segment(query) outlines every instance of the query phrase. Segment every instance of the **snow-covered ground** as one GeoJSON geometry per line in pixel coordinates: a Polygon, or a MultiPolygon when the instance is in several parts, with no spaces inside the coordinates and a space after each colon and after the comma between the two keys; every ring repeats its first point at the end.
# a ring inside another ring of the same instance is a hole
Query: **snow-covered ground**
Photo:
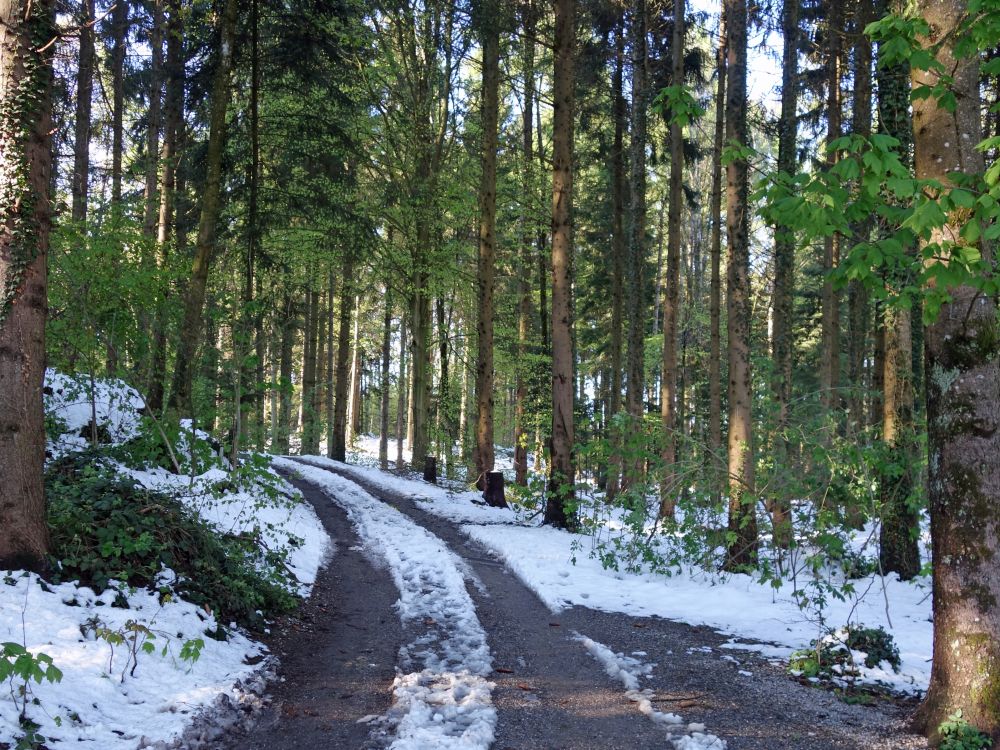
{"type": "Polygon", "coordinates": [[[394,682],[395,703],[389,717],[396,726],[392,748],[403,750],[487,750],[495,737],[496,713],[491,700],[492,684],[486,679],[492,670],[492,659],[485,635],[465,586],[466,566],[441,540],[393,508],[371,496],[354,482],[319,468],[276,457],[274,465],[294,472],[319,487],[348,513],[366,550],[386,563],[399,591],[398,610],[403,623],[420,632],[417,637],[401,650],[401,667],[394,682]]]}
{"type": "MultiPolygon", "coordinates": [[[[174,596],[162,600],[158,593],[117,584],[100,594],[71,582],[52,586],[21,570],[0,575],[0,653],[5,642],[21,645],[32,654],[47,654],[62,674],[61,681],[29,684],[27,715],[51,748],[67,745],[98,750],[131,750],[179,738],[197,715],[227,697],[241,699],[244,684],[258,683],[265,653],[261,645],[233,626],[223,642],[207,635],[224,626],[202,608],[174,596]],[[119,591],[128,603],[128,609],[112,605],[119,591]]],[[[208,462],[196,477],[155,468],[127,466],[105,462],[145,486],[174,494],[222,531],[249,532],[270,550],[286,549],[298,594],[307,594],[324,559],[331,553],[329,539],[312,509],[297,500],[297,491],[275,474],[244,483],[244,489],[234,489],[220,462],[208,462]]],[[[96,380],[93,400],[88,379],[76,380],[49,370],[46,376],[46,411],[51,423],[49,453],[56,457],[88,447],[92,416],[96,414],[102,445],[119,445],[139,435],[142,400],[134,390],[117,381],[96,380]]],[[[22,684],[15,680],[0,686],[0,744],[14,745],[23,731],[17,718],[23,703],[17,696],[22,684]]],[[[174,575],[166,568],[159,577],[166,584],[174,575]]],[[[186,447],[182,439],[174,448],[182,456],[186,447]]]]}
{"type": "Polygon", "coordinates": [[[372,468],[352,466],[345,470],[415,499],[421,509],[462,524],[461,531],[485,546],[555,611],[576,605],[637,616],[657,616],[696,625],[707,625],[733,638],[730,648],[759,651],[768,658],[787,659],[793,651],[810,647],[810,642],[828,631],[850,624],[884,628],[894,637],[902,659],[898,674],[885,665],[868,669],[859,658],[860,682],[879,683],[897,691],[912,694],[926,690],[931,669],[932,635],[930,583],[924,578],[902,583],[895,574],[887,576],[872,575],[852,581],[854,590],[841,600],[828,593],[823,610],[799,608],[794,592],[808,588],[809,578],[786,582],[775,588],[746,575],[722,575],[691,567],[669,577],[658,573],[632,573],[607,569],[591,553],[594,537],[523,523],[523,514],[472,505],[480,497],[474,492],[451,492],[418,480],[404,479],[372,468]]]}

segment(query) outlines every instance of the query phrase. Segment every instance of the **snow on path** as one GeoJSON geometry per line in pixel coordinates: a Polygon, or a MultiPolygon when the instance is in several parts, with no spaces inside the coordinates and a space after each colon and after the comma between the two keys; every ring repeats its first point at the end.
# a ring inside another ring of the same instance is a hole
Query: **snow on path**
{"type": "Polygon", "coordinates": [[[621,682],[626,690],[626,696],[637,705],[638,710],[655,722],[668,728],[667,737],[674,745],[675,750],[726,750],[726,742],[714,735],[705,733],[705,725],[698,723],[688,724],[684,730],[680,727],[685,723],[678,714],[657,711],[652,704],[656,694],[650,689],[640,689],[640,678],[651,674],[655,665],[614,651],[605,645],[575,632],[574,639],[582,644],[595,659],[602,665],[609,676],[621,682]],[[675,736],[671,730],[675,728],[686,733],[675,736]]]}
{"type": "Polygon", "coordinates": [[[809,581],[786,581],[777,590],[746,575],[717,576],[691,567],[670,577],[652,573],[634,573],[604,569],[600,560],[588,555],[594,538],[553,528],[520,526],[513,512],[469,505],[470,493],[453,494],[423,482],[402,479],[375,469],[352,466],[309,456],[310,461],[352,473],[388,490],[426,501],[419,508],[459,523],[462,532],[485,547],[555,612],[575,605],[639,617],[657,616],[694,625],[705,625],[735,638],[725,648],[759,652],[766,658],[787,659],[795,649],[804,649],[828,627],[839,627],[849,623],[886,628],[899,647],[902,666],[897,674],[883,665],[871,669],[860,663],[861,682],[881,684],[902,693],[919,694],[929,685],[932,645],[931,601],[926,581],[901,582],[894,573],[884,578],[874,575],[853,582],[857,593],[842,601],[829,596],[825,606],[822,625],[817,624],[816,612],[800,610],[794,595],[796,588],[809,588],[809,581]],[[482,511],[494,511],[489,520],[473,520],[482,511]],[[755,643],[735,643],[735,639],[751,640],[755,643]]]}
{"type": "Polygon", "coordinates": [[[395,703],[388,716],[391,722],[398,722],[392,748],[399,750],[486,750],[493,741],[497,715],[491,699],[492,684],[486,678],[492,671],[492,657],[472,600],[465,587],[462,562],[445,543],[395,509],[371,496],[355,483],[329,471],[285,458],[274,458],[273,465],[294,472],[323,491],[346,511],[366,549],[386,562],[401,596],[396,605],[403,623],[424,632],[401,651],[402,662],[408,673],[399,672],[394,682],[395,703]]]}
{"type": "Polygon", "coordinates": [[[376,484],[386,490],[420,503],[420,508],[430,514],[456,522],[488,525],[493,524],[518,524],[518,518],[512,509],[487,507],[482,499],[482,495],[479,491],[454,492],[421,480],[408,479],[384,472],[377,468],[345,463],[314,455],[297,456],[297,460],[319,467],[332,469],[350,477],[376,484]]]}

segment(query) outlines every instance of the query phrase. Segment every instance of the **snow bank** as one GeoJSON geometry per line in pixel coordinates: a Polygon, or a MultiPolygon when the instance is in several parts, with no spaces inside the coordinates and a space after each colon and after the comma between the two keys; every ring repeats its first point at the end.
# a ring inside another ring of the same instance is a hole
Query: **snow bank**
{"type": "Polygon", "coordinates": [[[89,377],[65,375],[50,369],[45,372],[44,391],[44,400],[46,416],[58,424],[60,434],[54,445],[50,445],[56,455],[86,447],[89,443],[87,429],[96,413],[97,423],[105,438],[112,444],[119,444],[135,437],[139,431],[141,409],[146,405],[136,390],[117,380],[95,378],[92,390],[89,377]]]}
{"type": "MultiPolygon", "coordinates": [[[[555,612],[575,605],[636,616],[656,616],[697,625],[706,625],[729,635],[783,648],[777,650],[764,644],[760,647],[767,655],[786,657],[794,649],[804,648],[825,629],[795,604],[793,583],[785,583],[778,589],[758,583],[746,575],[717,576],[694,570],[670,577],[654,574],[635,574],[604,569],[599,560],[588,557],[589,537],[550,528],[466,525],[461,530],[496,555],[555,612]]],[[[859,594],[842,601],[830,598],[823,613],[826,624],[862,623],[869,627],[882,626],[892,634],[900,651],[902,665],[899,673],[860,666],[863,681],[879,683],[899,692],[913,693],[925,690],[929,681],[933,634],[929,591],[920,582],[901,583],[895,575],[883,578],[873,576],[854,583],[859,594]]],[[[741,644],[740,649],[759,649],[753,644],[741,644]]]]}
{"type": "MultiPolygon", "coordinates": [[[[179,600],[159,602],[156,594],[143,590],[128,593],[129,609],[111,607],[116,592],[109,590],[98,596],[91,589],[68,583],[49,587],[32,574],[13,572],[0,581],[0,640],[20,643],[33,653],[46,653],[63,673],[62,682],[29,686],[39,705],[28,704],[28,716],[38,724],[48,746],[61,741],[80,749],[107,750],[135,750],[143,738],[168,741],[179,737],[196,712],[224,694],[235,695],[234,684],[258,669],[247,661],[262,654],[262,647],[236,631],[223,643],[204,634],[218,626],[213,617],[193,604],[179,600]],[[106,640],[95,637],[95,628],[127,633],[128,622],[137,621],[152,630],[154,653],[139,652],[135,673],[132,677],[127,643],[112,648],[106,640]],[[193,664],[179,658],[185,640],[201,639],[204,644],[199,657],[193,664]]],[[[14,703],[7,698],[0,700],[0,742],[13,744],[20,733],[14,703]]]]}
{"type": "Polygon", "coordinates": [[[393,684],[395,703],[387,718],[396,725],[396,737],[391,746],[397,750],[486,750],[493,741],[497,716],[491,700],[492,684],[485,678],[492,672],[492,657],[472,601],[466,589],[462,562],[441,540],[393,508],[375,499],[352,481],[315,466],[276,457],[274,465],[295,472],[318,487],[347,512],[365,548],[386,562],[401,596],[396,605],[404,625],[422,633],[401,650],[401,660],[408,673],[399,672],[393,684]]]}

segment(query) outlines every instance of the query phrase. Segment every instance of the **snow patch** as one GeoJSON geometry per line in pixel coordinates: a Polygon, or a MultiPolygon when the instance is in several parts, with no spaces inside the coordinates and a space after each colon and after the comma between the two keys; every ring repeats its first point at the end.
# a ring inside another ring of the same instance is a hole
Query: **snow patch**
{"type": "Polygon", "coordinates": [[[651,674],[655,664],[613,651],[607,646],[575,632],[574,639],[581,643],[587,650],[604,668],[606,673],[625,687],[628,699],[636,704],[639,711],[655,722],[668,728],[667,736],[677,750],[726,750],[726,742],[714,735],[706,734],[704,725],[693,723],[684,727],[687,733],[674,737],[674,728],[678,729],[685,721],[677,714],[657,711],[652,704],[656,694],[650,689],[640,689],[639,682],[640,678],[651,674]]]}

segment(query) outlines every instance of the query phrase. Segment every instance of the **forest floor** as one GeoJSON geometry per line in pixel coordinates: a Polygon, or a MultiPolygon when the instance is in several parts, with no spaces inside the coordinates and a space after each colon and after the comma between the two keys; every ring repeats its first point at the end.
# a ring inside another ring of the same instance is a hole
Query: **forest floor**
{"type": "Polygon", "coordinates": [[[879,699],[871,706],[849,705],[827,690],[799,684],[778,664],[756,653],[722,650],[729,639],[712,628],[573,606],[554,613],[486,548],[462,533],[457,523],[422,511],[409,493],[372,472],[367,479],[352,470],[345,480],[330,461],[280,462],[282,469],[301,474],[295,483],[316,510],[337,548],[332,561],[320,574],[309,602],[282,626],[270,647],[281,662],[269,705],[254,724],[228,736],[226,748],[256,750],[329,747],[346,748],[486,748],[496,749],[709,748],[714,750],[920,748],[926,743],[904,730],[912,702],[879,699]]]}

